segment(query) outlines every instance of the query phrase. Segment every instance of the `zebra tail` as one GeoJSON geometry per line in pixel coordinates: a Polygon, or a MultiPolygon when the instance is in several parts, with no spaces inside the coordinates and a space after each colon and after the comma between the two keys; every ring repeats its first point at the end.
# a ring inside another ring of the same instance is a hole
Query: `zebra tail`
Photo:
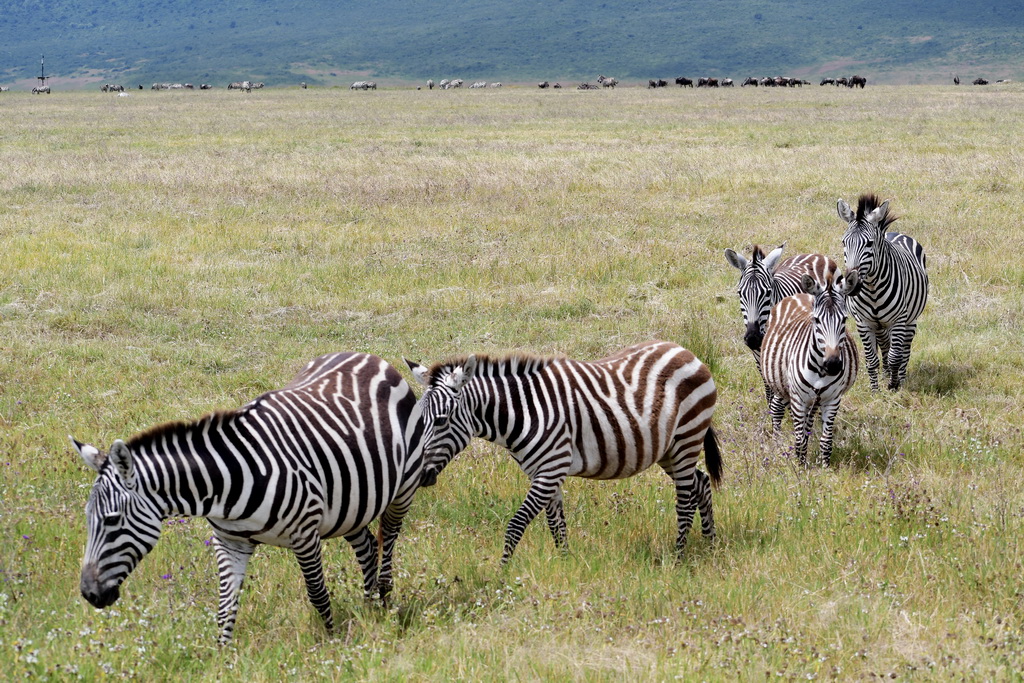
{"type": "Polygon", "coordinates": [[[714,430],[710,425],[706,432],[704,440],[704,447],[705,461],[709,476],[715,488],[720,485],[722,476],[722,460],[717,435],[714,430]]]}

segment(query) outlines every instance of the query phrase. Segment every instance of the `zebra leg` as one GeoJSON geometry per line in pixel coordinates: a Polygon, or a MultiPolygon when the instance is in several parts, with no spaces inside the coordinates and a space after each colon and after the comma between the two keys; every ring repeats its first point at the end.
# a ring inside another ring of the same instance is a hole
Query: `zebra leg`
{"type": "Polygon", "coordinates": [[[761,377],[764,386],[766,401],[770,409],[773,398],[773,392],[764,376],[761,363],[761,351],[754,351],[753,353],[756,365],[760,377],[761,377]]]}
{"type": "Polygon", "coordinates": [[[777,433],[781,431],[781,424],[789,401],[780,395],[773,395],[770,402],[769,407],[771,418],[773,432],[777,433]]]}
{"type": "Polygon", "coordinates": [[[815,407],[814,403],[807,404],[802,401],[793,401],[791,406],[795,435],[795,444],[794,449],[798,463],[802,467],[807,468],[807,451],[809,436],[812,430],[815,407]]]}
{"type": "Polygon", "coordinates": [[[709,475],[698,469],[694,469],[695,487],[694,495],[696,499],[696,504],[701,516],[702,534],[706,537],[713,541],[716,537],[716,533],[712,505],[712,493],[709,475]]]}
{"type": "Polygon", "coordinates": [[[858,321],[857,324],[858,333],[861,338],[864,351],[866,365],[872,391],[878,391],[879,387],[878,381],[879,361],[879,357],[877,351],[878,342],[874,331],[865,324],[858,321]]]}
{"type": "Polygon", "coordinates": [[[378,586],[382,602],[387,605],[387,597],[393,586],[392,569],[393,551],[402,527],[404,517],[410,508],[412,500],[416,487],[412,485],[407,492],[400,492],[399,496],[386,509],[381,518],[382,553],[380,575],[378,586]]]}
{"type": "Polygon", "coordinates": [[[834,424],[840,404],[840,400],[838,398],[833,402],[821,405],[822,432],[819,440],[820,453],[819,458],[821,466],[826,467],[830,466],[834,432],[834,424]]]}
{"type": "Polygon", "coordinates": [[[353,549],[363,574],[364,595],[366,599],[371,599],[378,588],[378,547],[377,540],[368,528],[364,528],[345,537],[353,549]]]}
{"type": "Polygon", "coordinates": [[[215,532],[213,540],[217,561],[219,580],[219,601],[217,615],[217,623],[220,631],[218,641],[220,645],[225,645],[232,639],[239,603],[240,592],[246,572],[247,566],[256,546],[248,541],[223,538],[215,532]]]}
{"type": "Polygon", "coordinates": [[[296,556],[306,584],[307,596],[320,615],[328,632],[333,631],[333,619],[329,594],[326,588],[322,563],[321,546],[321,540],[318,533],[312,532],[306,536],[293,541],[292,549],[296,556]]]}
{"type": "Polygon", "coordinates": [[[562,495],[561,489],[559,487],[546,505],[546,514],[548,526],[552,534],[556,548],[564,549],[567,544],[567,528],[564,511],[562,495]]]}
{"type": "Polygon", "coordinates": [[[691,436],[690,441],[677,440],[671,455],[658,463],[673,480],[676,497],[677,528],[676,553],[681,556],[686,546],[687,538],[692,527],[697,502],[699,497],[696,492],[698,484],[696,469],[697,460],[702,447],[704,432],[700,431],[701,440],[694,441],[691,436]]]}
{"type": "Polygon", "coordinates": [[[897,391],[905,380],[907,367],[909,363],[910,347],[916,332],[916,323],[902,323],[894,326],[891,330],[892,339],[888,357],[889,383],[888,388],[892,391],[897,391]]]}
{"type": "MultiPolygon", "coordinates": [[[[506,532],[504,549],[501,560],[503,566],[510,560],[528,525],[549,502],[558,491],[566,475],[563,467],[554,476],[547,472],[543,476],[539,475],[532,479],[530,488],[524,501],[509,523],[506,532]]],[[[569,464],[566,459],[566,469],[569,464]]]]}

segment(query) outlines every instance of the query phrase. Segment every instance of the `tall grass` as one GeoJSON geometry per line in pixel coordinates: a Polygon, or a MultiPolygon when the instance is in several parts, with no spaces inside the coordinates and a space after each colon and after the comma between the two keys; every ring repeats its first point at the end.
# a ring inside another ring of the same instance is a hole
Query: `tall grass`
{"type": "Polygon", "coordinates": [[[0,149],[0,575],[0,674],[19,676],[179,678],[566,679],[919,676],[1008,678],[1024,666],[1020,596],[1022,355],[1019,349],[1024,271],[1014,253],[1022,208],[1023,89],[903,88],[702,91],[301,91],[141,93],[118,99],[91,93],[4,97],[0,149]],[[126,582],[120,603],[96,612],[77,595],[78,568],[85,540],[83,508],[92,478],[66,444],[66,433],[104,446],[155,423],[237,405],[286,382],[307,359],[344,348],[429,362],[460,353],[522,351],[593,359],[651,337],[675,340],[693,349],[712,369],[721,395],[715,421],[726,462],[726,483],[714,496],[720,541],[712,547],[695,533],[682,561],[673,558],[674,520],[671,483],[658,471],[620,482],[569,481],[565,491],[571,550],[557,554],[543,523],[532,524],[509,567],[498,567],[504,526],[526,493],[526,480],[502,449],[476,442],[448,468],[437,487],[419,493],[398,548],[395,601],[387,611],[361,602],[355,560],[344,542],[329,541],[324,552],[339,630],[324,634],[288,551],[262,548],[251,565],[233,646],[215,647],[216,572],[204,521],[168,522],[163,539],[126,582]],[[841,259],[837,197],[853,201],[866,190],[891,199],[900,229],[923,242],[933,289],[914,344],[906,391],[871,394],[863,377],[843,402],[831,471],[798,471],[789,456],[792,434],[770,435],[754,363],[742,343],[734,274],[721,252],[788,241],[787,252],[820,251],[841,259]]]}

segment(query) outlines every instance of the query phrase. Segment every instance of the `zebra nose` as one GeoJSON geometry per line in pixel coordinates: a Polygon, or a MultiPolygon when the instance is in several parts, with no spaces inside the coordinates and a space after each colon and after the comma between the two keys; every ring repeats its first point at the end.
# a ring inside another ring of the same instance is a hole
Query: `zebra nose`
{"type": "Polygon", "coordinates": [[[421,486],[426,487],[430,487],[435,485],[437,480],[438,472],[435,468],[430,468],[428,469],[424,469],[421,475],[421,486]]]}
{"type": "Polygon", "coordinates": [[[752,324],[747,326],[745,335],[744,336],[744,342],[752,351],[759,351],[762,345],[763,337],[760,328],[757,324],[752,324]]]}
{"type": "Polygon", "coordinates": [[[843,367],[842,359],[838,357],[827,358],[824,364],[824,369],[827,375],[832,376],[839,375],[843,367]]]}
{"type": "Polygon", "coordinates": [[[95,583],[83,578],[80,588],[82,596],[93,606],[99,609],[103,609],[115,603],[119,598],[119,586],[115,584],[106,587],[102,587],[95,583]]]}

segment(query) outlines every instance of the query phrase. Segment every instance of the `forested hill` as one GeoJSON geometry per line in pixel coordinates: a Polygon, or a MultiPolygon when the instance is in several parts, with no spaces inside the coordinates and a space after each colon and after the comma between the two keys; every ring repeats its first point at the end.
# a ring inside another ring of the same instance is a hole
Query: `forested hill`
{"type": "Polygon", "coordinates": [[[365,75],[385,82],[450,77],[493,80],[594,79],[600,71],[624,79],[669,78],[679,75],[801,75],[807,79],[860,72],[875,82],[946,82],[954,72],[968,79],[979,74],[991,79],[1024,77],[1024,3],[1001,0],[873,0],[661,0],[639,1],[527,0],[375,0],[371,2],[299,0],[222,0],[215,2],[164,0],[6,0],[0,19],[0,85],[27,81],[38,75],[40,55],[46,55],[46,71],[72,87],[102,81],[130,84],[162,81],[225,82],[249,77],[273,85],[298,83],[340,84],[365,75]]]}

